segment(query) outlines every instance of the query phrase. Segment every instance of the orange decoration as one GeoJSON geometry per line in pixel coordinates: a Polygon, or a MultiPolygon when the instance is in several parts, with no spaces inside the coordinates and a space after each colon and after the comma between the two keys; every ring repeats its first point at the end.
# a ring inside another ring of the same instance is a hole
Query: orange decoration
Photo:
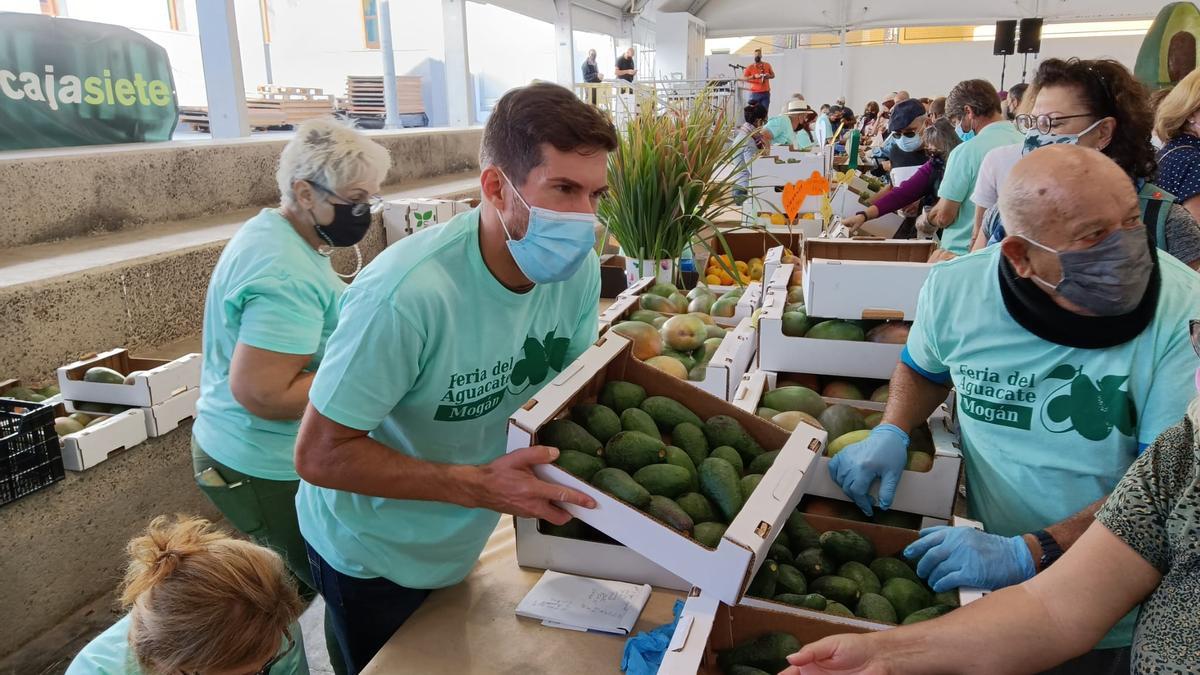
{"type": "Polygon", "coordinates": [[[825,196],[829,193],[830,185],[829,181],[818,172],[814,171],[810,177],[804,180],[786,184],[783,191],[783,205],[790,222],[794,222],[797,218],[801,205],[808,196],[825,196]]]}

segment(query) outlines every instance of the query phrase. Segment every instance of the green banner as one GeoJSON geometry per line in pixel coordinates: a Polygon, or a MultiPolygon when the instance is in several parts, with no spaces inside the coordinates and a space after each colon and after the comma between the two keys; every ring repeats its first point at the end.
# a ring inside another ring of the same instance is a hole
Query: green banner
{"type": "Polygon", "coordinates": [[[31,14],[0,12],[0,150],[169,140],[179,118],[172,73],[166,51],[151,40],[125,27],[31,14]]]}

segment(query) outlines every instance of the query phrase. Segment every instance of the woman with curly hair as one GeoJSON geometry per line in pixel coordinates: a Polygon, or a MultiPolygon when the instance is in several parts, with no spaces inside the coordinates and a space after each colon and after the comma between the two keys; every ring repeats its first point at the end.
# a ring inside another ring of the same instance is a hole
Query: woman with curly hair
{"type": "Polygon", "coordinates": [[[85,646],[68,667],[66,675],[177,675],[181,673],[204,673],[208,675],[299,675],[308,672],[297,620],[303,609],[294,581],[277,552],[231,536],[202,519],[181,517],[174,519],[159,516],[152,521],[145,532],[128,543],[129,561],[121,592],[121,604],[129,613],[85,646]]]}
{"type": "MultiPolygon", "coordinates": [[[[1155,151],[1150,140],[1154,115],[1149,105],[1149,92],[1123,64],[1109,59],[1090,60],[1073,59],[1046,59],[1040,66],[1031,87],[1032,110],[1016,117],[1017,128],[1025,134],[1023,154],[1048,145],[1068,143],[1097,149],[1117,163],[1130,177],[1138,191],[1143,221],[1154,236],[1158,247],[1195,269],[1200,269],[1200,227],[1188,211],[1168,193],[1153,182],[1156,172],[1155,151]]],[[[988,228],[988,244],[1000,241],[1004,235],[1000,214],[985,215],[983,227],[988,228]]]]}

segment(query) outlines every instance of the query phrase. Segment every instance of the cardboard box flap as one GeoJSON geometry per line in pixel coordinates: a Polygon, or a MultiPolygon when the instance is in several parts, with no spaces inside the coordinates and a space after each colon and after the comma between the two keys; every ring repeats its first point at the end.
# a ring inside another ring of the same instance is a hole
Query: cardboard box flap
{"type": "Polygon", "coordinates": [[[822,239],[814,238],[806,240],[802,256],[807,262],[819,259],[850,261],[901,262],[927,264],[928,257],[936,247],[935,243],[929,240],[869,239],[822,239]]]}
{"type": "Polygon", "coordinates": [[[569,505],[562,506],[571,514],[722,601],[737,602],[783,524],[802,496],[808,475],[823,450],[825,433],[803,425],[793,434],[734,407],[718,397],[696,390],[691,384],[668,377],[632,357],[632,342],[609,332],[511,417],[508,436],[508,452],[537,443],[537,430],[576,402],[595,400],[607,380],[624,380],[640,384],[650,396],[660,395],[681,401],[703,420],[719,414],[733,417],[766,449],[782,449],[775,462],[729,526],[717,549],[708,549],[648,515],[588,485],[554,465],[537,466],[534,471],[542,479],[578,490],[596,499],[597,509],[584,509],[569,505]]]}

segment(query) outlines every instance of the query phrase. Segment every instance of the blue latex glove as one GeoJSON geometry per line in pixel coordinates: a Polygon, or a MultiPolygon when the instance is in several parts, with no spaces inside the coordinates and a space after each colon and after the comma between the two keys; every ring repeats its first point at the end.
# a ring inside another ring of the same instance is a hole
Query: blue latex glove
{"type": "Polygon", "coordinates": [[[1034,576],[1036,570],[1030,550],[1021,536],[1005,537],[969,527],[937,526],[923,529],[918,540],[909,545],[903,552],[906,557],[919,560],[917,571],[919,576],[926,578],[936,593],[964,586],[992,590],[1020,583],[1034,576]]]}
{"type": "Polygon", "coordinates": [[[674,618],[672,622],[658,627],[648,632],[642,632],[627,639],[621,663],[622,672],[632,675],[656,675],[669,645],[684,606],[684,600],[677,600],[673,609],[674,618]]]}
{"type": "Polygon", "coordinates": [[[908,435],[893,424],[879,424],[865,440],[851,445],[840,451],[829,463],[829,469],[832,479],[867,516],[873,515],[871,499],[869,489],[874,480],[880,479],[879,506],[883,511],[890,508],[899,481],[907,461],[908,435]]]}

